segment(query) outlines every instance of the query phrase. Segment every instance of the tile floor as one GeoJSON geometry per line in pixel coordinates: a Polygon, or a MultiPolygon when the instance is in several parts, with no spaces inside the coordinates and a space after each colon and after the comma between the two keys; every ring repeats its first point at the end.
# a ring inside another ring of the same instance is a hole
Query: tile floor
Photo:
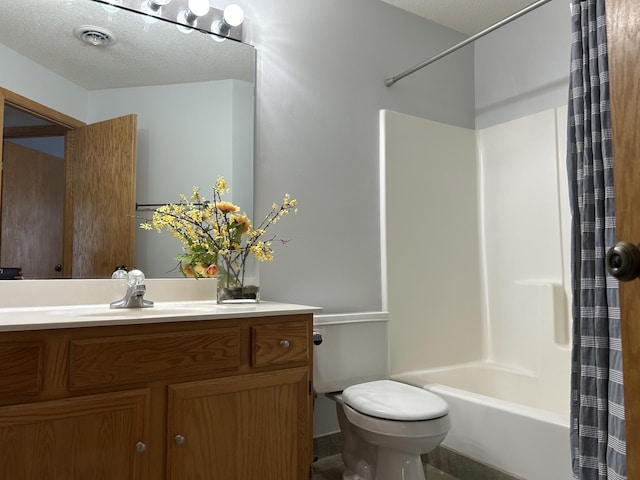
{"type": "MultiPolygon", "coordinates": [[[[341,480],[344,467],[342,463],[341,456],[338,454],[319,459],[314,465],[316,469],[312,480],[341,480]]],[[[458,479],[427,464],[425,471],[426,480],[458,480],[458,479]]]]}

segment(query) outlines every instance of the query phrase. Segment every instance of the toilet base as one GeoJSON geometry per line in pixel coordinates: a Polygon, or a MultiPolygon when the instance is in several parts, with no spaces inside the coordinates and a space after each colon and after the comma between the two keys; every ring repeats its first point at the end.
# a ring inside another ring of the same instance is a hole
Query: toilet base
{"type": "Polygon", "coordinates": [[[356,473],[354,473],[350,470],[348,468],[343,472],[342,473],[342,480],[375,480],[375,477],[372,477],[373,473],[371,472],[367,472],[370,473],[372,474],[365,477],[362,477],[356,473]]]}
{"type": "Polygon", "coordinates": [[[395,451],[381,447],[378,447],[378,460],[376,468],[376,480],[398,479],[409,480],[426,480],[424,469],[420,455],[410,454],[395,451]]]}
{"type": "Polygon", "coordinates": [[[406,454],[388,449],[378,448],[378,463],[375,469],[365,462],[361,460],[357,466],[357,470],[360,474],[354,472],[347,468],[343,473],[342,480],[387,480],[392,479],[415,480],[426,480],[424,469],[420,455],[406,454]]]}

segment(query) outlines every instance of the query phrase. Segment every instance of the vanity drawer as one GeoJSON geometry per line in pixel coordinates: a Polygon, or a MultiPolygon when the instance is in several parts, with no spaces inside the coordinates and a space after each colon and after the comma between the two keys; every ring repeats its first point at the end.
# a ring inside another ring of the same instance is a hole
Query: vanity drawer
{"type": "Polygon", "coordinates": [[[73,389],[124,384],[177,377],[205,374],[218,371],[229,371],[238,370],[240,363],[240,328],[220,328],[216,329],[185,332],[150,334],[72,340],[70,345],[69,378],[69,387],[73,389]]]}
{"type": "Polygon", "coordinates": [[[18,394],[33,394],[37,393],[41,390],[43,357],[44,355],[44,345],[36,342],[29,342],[21,343],[0,343],[0,397],[5,397],[18,394]]]}
{"type": "Polygon", "coordinates": [[[257,366],[280,365],[295,362],[308,362],[309,354],[308,348],[310,335],[308,322],[293,322],[252,326],[252,365],[257,366]]]}

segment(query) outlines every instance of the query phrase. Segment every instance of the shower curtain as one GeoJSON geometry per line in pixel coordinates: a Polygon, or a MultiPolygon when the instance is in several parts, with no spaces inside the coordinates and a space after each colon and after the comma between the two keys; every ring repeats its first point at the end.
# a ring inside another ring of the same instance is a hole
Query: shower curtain
{"type": "Polygon", "coordinates": [[[571,26],[572,34],[567,163],[572,214],[572,251],[573,331],[571,387],[571,444],[574,479],[626,479],[626,470],[620,317],[617,280],[606,274],[605,255],[616,241],[613,187],[613,165],[608,73],[605,0],[572,0],[571,26]]]}

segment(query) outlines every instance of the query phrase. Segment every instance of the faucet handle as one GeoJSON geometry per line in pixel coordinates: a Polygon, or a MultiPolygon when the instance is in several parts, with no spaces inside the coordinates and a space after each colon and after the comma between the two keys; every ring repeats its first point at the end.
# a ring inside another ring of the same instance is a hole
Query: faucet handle
{"type": "Polygon", "coordinates": [[[113,279],[128,279],[128,273],[126,270],[118,269],[114,271],[111,277],[113,279]]]}
{"type": "Polygon", "coordinates": [[[145,275],[141,270],[135,269],[128,272],[127,280],[128,286],[133,287],[139,285],[144,285],[145,275]]]}

